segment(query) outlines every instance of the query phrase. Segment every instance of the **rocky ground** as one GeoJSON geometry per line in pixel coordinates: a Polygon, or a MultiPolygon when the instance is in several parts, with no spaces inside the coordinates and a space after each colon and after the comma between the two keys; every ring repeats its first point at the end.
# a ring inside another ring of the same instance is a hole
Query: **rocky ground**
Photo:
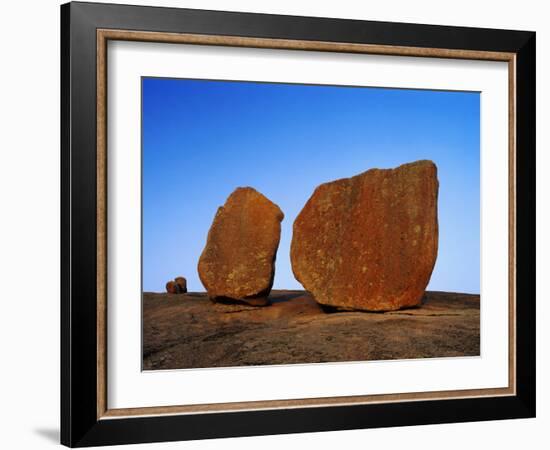
{"type": "Polygon", "coordinates": [[[143,370],[241,366],[399,359],[468,356],[480,355],[480,301],[478,295],[438,292],[427,292],[422,307],[383,313],[325,311],[304,291],[274,291],[270,294],[271,306],[255,307],[242,304],[213,304],[204,293],[170,294],[143,293],[143,370]]]}

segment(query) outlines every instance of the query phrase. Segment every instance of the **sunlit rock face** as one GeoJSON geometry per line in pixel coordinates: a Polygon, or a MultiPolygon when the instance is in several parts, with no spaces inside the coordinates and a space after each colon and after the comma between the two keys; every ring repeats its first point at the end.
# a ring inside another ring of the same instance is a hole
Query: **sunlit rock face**
{"type": "Polygon", "coordinates": [[[275,269],[275,258],[280,239],[281,225],[284,215],[279,207],[253,188],[247,187],[236,189],[228,198],[225,204],[218,209],[208,234],[206,245],[201,255],[198,265],[199,276],[210,298],[214,301],[240,301],[255,305],[265,305],[273,284],[275,269]]]}
{"type": "Polygon", "coordinates": [[[438,191],[437,168],[433,162],[424,160],[402,165],[394,169],[372,169],[353,177],[341,179],[318,186],[294,222],[291,249],[292,268],[296,278],[314,297],[318,303],[346,310],[391,311],[420,304],[436,261],[438,245],[437,201],[438,191]]]}

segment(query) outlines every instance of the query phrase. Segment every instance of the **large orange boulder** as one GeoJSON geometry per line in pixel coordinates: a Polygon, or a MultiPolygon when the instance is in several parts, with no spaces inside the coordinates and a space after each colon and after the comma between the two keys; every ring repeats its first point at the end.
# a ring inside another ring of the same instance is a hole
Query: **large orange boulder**
{"type": "Polygon", "coordinates": [[[292,268],[296,278],[314,297],[318,303],[346,310],[389,311],[420,304],[436,260],[438,244],[437,198],[438,194],[437,168],[433,162],[424,160],[402,165],[394,169],[372,169],[353,177],[338,180],[318,186],[294,222],[291,249],[292,268]]]}
{"type": "Polygon", "coordinates": [[[247,187],[236,189],[228,198],[225,204],[218,209],[208,235],[206,245],[199,259],[198,268],[199,276],[210,298],[214,301],[240,301],[255,305],[265,305],[273,284],[275,269],[275,258],[280,239],[281,225],[284,215],[279,207],[253,188],[247,187]]]}

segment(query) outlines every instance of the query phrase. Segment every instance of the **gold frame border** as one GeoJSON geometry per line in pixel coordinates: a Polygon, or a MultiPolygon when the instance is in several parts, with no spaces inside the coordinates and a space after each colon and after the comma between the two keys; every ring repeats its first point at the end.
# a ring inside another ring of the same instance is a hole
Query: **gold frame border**
{"type": "Polygon", "coordinates": [[[97,240],[97,419],[113,419],[125,417],[228,412],[248,410],[282,409],[363,404],[484,397],[509,396],[516,394],[516,302],[515,296],[516,276],[516,238],[515,234],[516,208],[515,136],[516,124],[516,53],[379,45],[315,41],[308,41],[211,35],[168,33],[107,29],[97,29],[97,240]],[[409,393],[315,398],[240,402],[173,406],[108,409],[107,400],[107,252],[107,46],[108,40],[114,40],[260,48],[374,54],[398,56],[483,60],[508,62],[509,84],[509,378],[508,387],[501,388],[440,391],[409,393]]]}

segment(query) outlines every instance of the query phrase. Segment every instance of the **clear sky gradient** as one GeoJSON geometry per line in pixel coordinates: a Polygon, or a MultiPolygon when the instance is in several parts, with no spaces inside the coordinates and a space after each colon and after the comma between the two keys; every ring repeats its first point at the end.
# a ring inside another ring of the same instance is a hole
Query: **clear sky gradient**
{"type": "Polygon", "coordinates": [[[479,93],[330,86],[151,78],[144,78],[142,87],[143,255],[143,291],[164,291],[165,282],[179,275],[187,277],[189,291],[204,291],[197,272],[197,263],[216,210],[237,186],[252,186],[279,205],[285,215],[277,258],[274,288],[303,289],[292,275],[289,255],[293,221],[316,187],[321,183],[358,174],[372,168],[389,168],[420,159],[430,159],[437,164],[439,183],[439,253],[428,290],[480,293],[480,98],[479,93]]]}

